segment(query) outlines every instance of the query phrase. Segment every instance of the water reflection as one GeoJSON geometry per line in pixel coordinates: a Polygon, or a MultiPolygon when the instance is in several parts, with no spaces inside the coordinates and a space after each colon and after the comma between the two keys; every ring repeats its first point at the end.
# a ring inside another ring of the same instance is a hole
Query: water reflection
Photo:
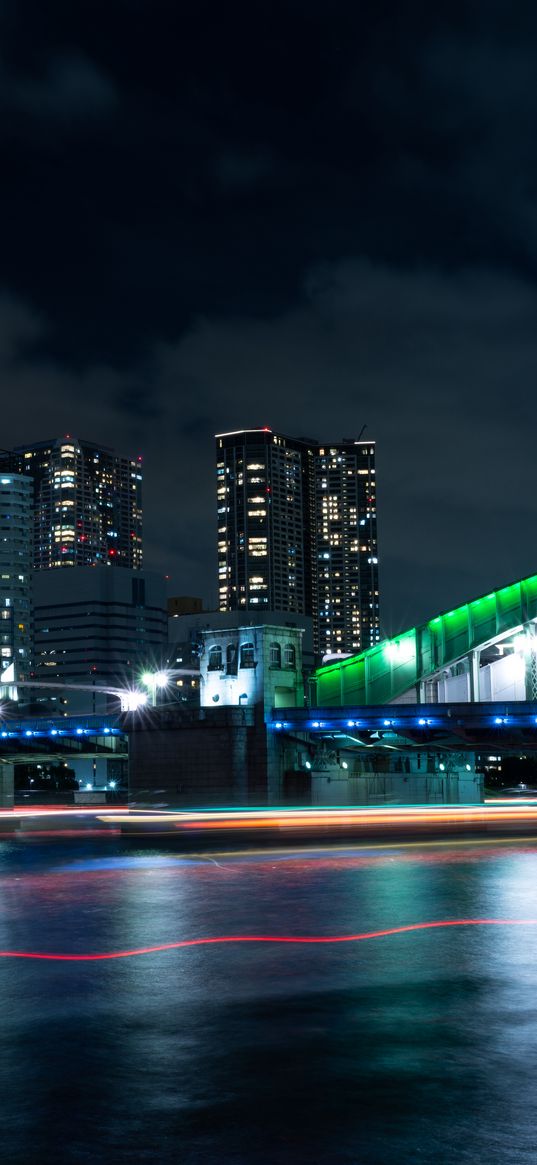
{"type": "MultiPolygon", "coordinates": [[[[348,1165],[415,1161],[511,1163],[535,1160],[531,1098],[536,1044],[537,928],[493,927],[412,932],[351,946],[255,946],[202,947],[101,964],[33,964],[4,960],[0,965],[3,1038],[0,1044],[0,1091],[4,1156],[12,1162],[150,1161],[224,1165],[348,1165]]],[[[528,846],[436,846],[314,855],[273,854],[186,860],[169,853],[139,854],[112,841],[106,843],[6,845],[0,850],[0,941],[3,948],[103,951],[218,933],[345,933],[453,917],[537,917],[535,886],[537,851],[528,846]]]]}

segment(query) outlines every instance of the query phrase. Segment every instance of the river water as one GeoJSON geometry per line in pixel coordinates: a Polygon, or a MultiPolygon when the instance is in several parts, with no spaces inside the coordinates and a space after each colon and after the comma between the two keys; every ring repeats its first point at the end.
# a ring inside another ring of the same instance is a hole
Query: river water
{"type": "MultiPolygon", "coordinates": [[[[0,959],[0,1103],[2,1159],[8,1162],[180,1162],[184,1165],[400,1165],[411,1163],[533,1163],[537,1158],[537,925],[425,929],[343,944],[246,943],[196,946],[95,962],[0,959]]],[[[6,842],[0,844],[0,946],[2,950],[107,954],[198,937],[230,935],[345,935],[429,921],[477,918],[537,919],[537,848],[530,844],[457,844],[300,852],[252,853],[184,859],[169,850],[138,850],[115,839],[6,842]]]]}

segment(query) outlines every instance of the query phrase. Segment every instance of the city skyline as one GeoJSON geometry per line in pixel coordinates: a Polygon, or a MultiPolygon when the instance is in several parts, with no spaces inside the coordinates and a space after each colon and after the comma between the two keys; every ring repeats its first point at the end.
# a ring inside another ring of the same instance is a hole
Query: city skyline
{"type": "Polygon", "coordinates": [[[69,431],[145,458],[146,565],[172,577],[172,590],[204,594],[208,605],[218,605],[204,585],[213,576],[212,437],[218,431],[268,423],[278,432],[355,433],[364,419],[377,444],[381,513],[382,633],[391,632],[535,569],[529,531],[534,520],[532,399],[537,367],[533,154],[536,13],[526,6],[522,22],[479,2],[470,15],[455,5],[419,6],[386,22],[382,12],[336,4],[329,28],[315,8],[288,7],[283,38],[278,11],[267,13],[262,37],[255,35],[250,12],[212,11],[209,39],[204,14],[156,3],[151,21],[134,5],[126,38],[123,5],[93,6],[91,14],[57,0],[46,8],[27,0],[3,7],[2,133],[7,176],[1,192],[3,275],[0,305],[0,363],[4,448],[69,431]]]}
{"type": "MultiPolygon", "coordinates": [[[[217,559],[214,534],[214,435],[212,440],[205,443],[206,472],[195,494],[207,495],[205,508],[201,516],[204,550],[203,567],[178,577],[170,573],[169,566],[179,549],[173,543],[168,556],[159,558],[155,551],[155,535],[154,512],[162,507],[162,495],[157,494],[158,472],[155,480],[146,474],[147,463],[142,453],[137,453],[135,458],[123,458],[119,454],[119,460],[132,461],[144,469],[144,515],[147,508],[153,520],[144,520],[144,568],[163,575],[168,581],[169,595],[192,593],[200,594],[206,610],[218,610],[218,587],[207,580],[215,577],[217,559]],[[148,559],[145,554],[146,543],[151,547],[152,557],[148,559]],[[148,508],[145,500],[148,493],[150,500],[148,508]]],[[[390,564],[393,560],[390,546],[385,550],[383,536],[380,554],[380,565],[382,580],[382,608],[389,607],[380,611],[380,638],[389,638],[412,624],[412,611],[420,613],[413,620],[426,619],[439,610],[446,610],[451,606],[466,599],[469,594],[480,594],[475,585],[465,590],[460,580],[472,574],[466,563],[457,587],[431,587],[414,596],[413,602],[391,576],[390,564]],[[387,567],[387,583],[385,586],[385,567],[387,567]]],[[[491,577],[491,568],[486,562],[480,574],[482,590],[498,585],[508,585],[517,575],[516,570],[505,569],[491,577]]],[[[37,441],[23,443],[12,450],[4,448],[4,464],[8,465],[11,454],[19,455],[23,448],[38,448],[51,442],[37,441]]],[[[115,456],[114,450],[96,441],[82,440],[81,444],[90,448],[102,447],[115,456]]],[[[384,500],[386,491],[380,489],[380,517],[384,531],[384,500]]],[[[533,572],[531,553],[529,571],[533,572]]],[[[378,447],[378,440],[373,440],[372,444],[378,447]]],[[[514,561],[514,556],[508,556],[508,561],[514,561]]],[[[72,440],[67,436],[58,440],[72,440]]]]}
{"type": "Polygon", "coordinates": [[[2,1138],[6,1162],[196,1165],[453,1165],[517,1165],[534,1160],[532,1013],[537,922],[531,879],[537,864],[537,565],[532,537],[535,523],[534,385],[537,381],[537,5],[418,0],[410,4],[306,0],[175,3],[165,0],[0,0],[0,403],[0,962],[4,1005],[2,1138]]]}

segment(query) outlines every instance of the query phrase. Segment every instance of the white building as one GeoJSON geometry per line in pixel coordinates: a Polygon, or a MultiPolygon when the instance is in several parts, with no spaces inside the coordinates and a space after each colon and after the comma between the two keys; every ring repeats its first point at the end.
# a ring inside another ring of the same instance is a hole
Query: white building
{"type": "Polygon", "coordinates": [[[200,664],[200,701],[202,707],[227,706],[254,706],[262,709],[266,719],[272,707],[302,707],[304,702],[304,687],[302,671],[302,628],[282,626],[246,626],[201,631],[203,647],[200,664]]]}
{"type": "Polygon", "coordinates": [[[31,570],[33,543],[33,482],[16,474],[5,473],[0,476],[0,671],[2,675],[2,684],[11,684],[4,694],[17,699],[17,689],[11,685],[16,681],[28,679],[31,661],[31,570]]]}

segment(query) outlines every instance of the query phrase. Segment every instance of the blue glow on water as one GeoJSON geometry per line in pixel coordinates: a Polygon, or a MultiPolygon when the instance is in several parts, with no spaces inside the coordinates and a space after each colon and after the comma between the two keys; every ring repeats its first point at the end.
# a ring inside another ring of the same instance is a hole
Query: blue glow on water
{"type": "Polygon", "coordinates": [[[127,855],[121,856],[94,857],[89,859],[83,859],[55,867],[55,872],[64,872],[68,870],[79,872],[90,872],[94,871],[172,867],[178,865],[192,864],[187,859],[163,855],[127,855]]]}

